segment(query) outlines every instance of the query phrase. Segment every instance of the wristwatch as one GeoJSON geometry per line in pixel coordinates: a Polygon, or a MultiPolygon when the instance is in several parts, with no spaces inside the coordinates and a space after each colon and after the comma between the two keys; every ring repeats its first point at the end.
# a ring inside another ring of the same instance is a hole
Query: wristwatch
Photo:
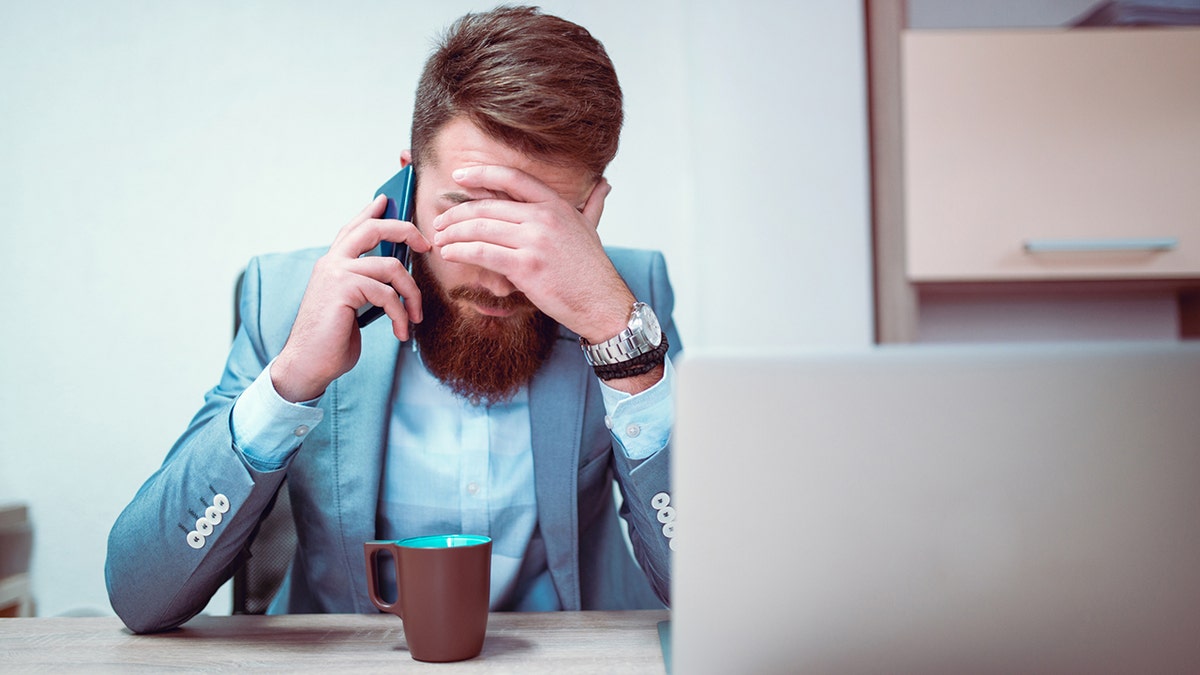
{"type": "Polygon", "coordinates": [[[605,380],[644,374],[663,362],[669,345],[653,309],[644,302],[634,302],[626,328],[617,335],[601,343],[591,344],[581,336],[580,343],[586,360],[600,378],[605,380]]]}

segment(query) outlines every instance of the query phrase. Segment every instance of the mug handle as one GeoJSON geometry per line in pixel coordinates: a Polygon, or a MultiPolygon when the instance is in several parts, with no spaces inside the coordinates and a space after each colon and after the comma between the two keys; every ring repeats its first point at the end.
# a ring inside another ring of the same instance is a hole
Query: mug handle
{"type": "Polygon", "coordinates": [[[371,601],[381,611],[394,614],[402,618],[400,607],[399,586],[398,580],[400,576],[398,551],[393,541],[369,541],[364,543],[368,588],[371,601]],[[397,596],[394,603],[385,603],[379,595],[378,582],[376,571],[376,560],[379,552],[384,550],[388,551],[392,558],[395,569],[395,576],[397,580],[397,596]]]}

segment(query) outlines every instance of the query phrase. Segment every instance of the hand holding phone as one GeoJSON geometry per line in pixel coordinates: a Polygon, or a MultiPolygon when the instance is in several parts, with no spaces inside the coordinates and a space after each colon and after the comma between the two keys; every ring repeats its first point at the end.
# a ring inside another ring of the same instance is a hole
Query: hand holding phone
{"type": "Polygon", "coordinates": [[[288,402],[308,401],[321,395],[331,382],[354,367],[361,353],[360,329],[379,315],[392,314],[397,320],[389,321],[397,340],[411,338],[411,322],[420,320],[420,293],[410,274],[395,262],[405,263],[409,246],[392,243],[405,242],[417,251],[430,251],[430,244],[411,224],[413,184],[412,171],[408,169],[400,172],[380,189],[375,198],[341,229],[327,251],[316,260],[287,341],[271,366],[271,378],[277,392],[288,402]],[[376,255],[391,255],[397,259],[389,262],[376,255]],[[409,321],[403,321],[402,314],[407,314],[409,321]]]}
{"type": "MultiPolygon", "coordinates": [[[[414,200],[414,172],[411,164],[405,167],[376,191],[375,196],[382,194],[387,197],[387,203],[382,218],[411,222],[414,200]]],[[[409,259],[409,248],[406,244],[383,241],[371,252],[365,255],[376,255],[396,257],[406,268],[410,270],[409,259]]],[[[367,326],[385,313],[382,308],[369,304],[358,309],[357,324],[360,328],[367,326]]]]}

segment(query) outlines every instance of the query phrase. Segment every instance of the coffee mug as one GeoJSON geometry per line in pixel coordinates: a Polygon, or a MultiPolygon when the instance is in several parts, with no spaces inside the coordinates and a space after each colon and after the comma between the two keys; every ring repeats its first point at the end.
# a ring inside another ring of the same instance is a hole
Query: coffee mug
{"type": "Polygon", "coordinates": [[[382,611],[397,615],[402,619],[405,638],[412,658],[420,661],[441,662],[466,660],[477,656],[482,651],[489,610],[490,587],[491,539],[485,536],[455,534],[416,537],[398,541],[369,541],[364,544],[369,592],[372,602],[382,611]],[[390,552],[395,570],[397,594],[395,602],[387,603],[380,596],[376,572],[378,555],[382,551],[390,552]]]}

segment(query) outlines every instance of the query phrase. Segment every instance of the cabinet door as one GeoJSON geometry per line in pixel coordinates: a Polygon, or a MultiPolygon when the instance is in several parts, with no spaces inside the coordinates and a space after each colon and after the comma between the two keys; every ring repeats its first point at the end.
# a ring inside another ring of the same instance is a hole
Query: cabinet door
{"type": "Polygon", "coordinates": [[[1080,29],[1041,31],[909,31],[903,37],[904,153],[908,277],[916,282],[1067,279],[1200,279],[1200,29],[1080,29]]]}

